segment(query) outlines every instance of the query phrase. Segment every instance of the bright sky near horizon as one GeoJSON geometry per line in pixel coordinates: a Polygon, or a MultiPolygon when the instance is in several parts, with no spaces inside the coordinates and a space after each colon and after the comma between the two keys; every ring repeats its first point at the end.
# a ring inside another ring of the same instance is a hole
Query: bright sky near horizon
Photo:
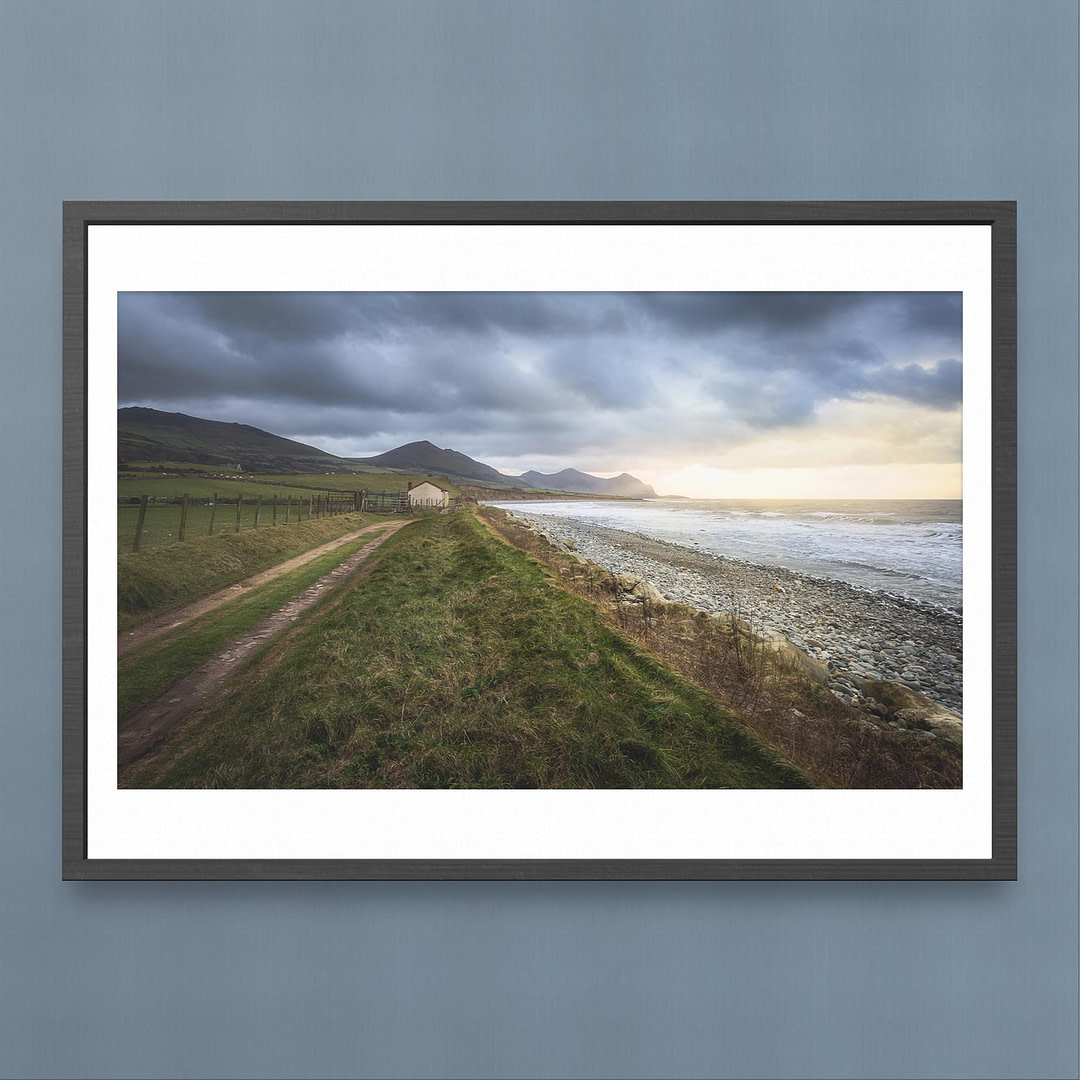
{"type": "Polygon", "coordinates": [[[942,292],[566,293],[139,293],[119,294],[119,402],[250,424],[345,456],[372,456],[409,441],[427,439],[513,474],[573,467],[602,476],[628,471],[666,494],[726,498],[959,498],[961,494],[962,295],[942,292]]]}

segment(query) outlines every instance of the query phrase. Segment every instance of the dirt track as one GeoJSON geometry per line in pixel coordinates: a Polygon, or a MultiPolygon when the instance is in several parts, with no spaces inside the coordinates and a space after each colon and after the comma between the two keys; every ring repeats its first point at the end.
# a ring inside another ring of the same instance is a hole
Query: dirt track
{"type": "MultiPolygon", "coordinates": [[[[170,730],[183,720],[221,687],[242,660],[258,647],[283,632],[305,611],[356,571],[382,543],[411,520],[387,524],[379,535],[324,576],[228,646],[205,664],[176,683],[156,699],[123,719],[118,728],[118,766],[124,766],[140,758],[170,730]]],[[[360,533],[355,533],[328,546],[330,550],[360,533]]]]}
{"type": "Polygon", "coordinates": [[[185,606],[150,620],[132,630],[119,634],[117,648],[118,656],[124,655],[172,629],[179,627],[207,613],[252,590],[268,583],[374,530],[391,528],[394,532],[408,522],[379,522],[341,536],[185,606]]]}

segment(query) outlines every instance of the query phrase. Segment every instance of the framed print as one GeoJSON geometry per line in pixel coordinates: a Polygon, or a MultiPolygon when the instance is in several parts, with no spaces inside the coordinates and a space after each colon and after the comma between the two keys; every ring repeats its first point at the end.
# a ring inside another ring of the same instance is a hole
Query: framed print
{"type": "Polygon", "coordinates": [[[1010,203],[499,203],[66,203],[64,230],[64,876],[70,878],[1015,878],[1015,205],[1010,203]]]}

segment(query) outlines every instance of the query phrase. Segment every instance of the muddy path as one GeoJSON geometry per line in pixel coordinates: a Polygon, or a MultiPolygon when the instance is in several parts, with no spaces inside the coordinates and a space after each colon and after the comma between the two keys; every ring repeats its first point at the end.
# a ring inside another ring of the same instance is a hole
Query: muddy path
{"type": "Polygon", "coordinates": [[[185,719],[221,687],[242,662],[254,651],[289,628],[300,615],[355,573],[388,538],[415,519],[389,524],[372,540],[312,585],[295,596],[282,607],[225,648],[205,664],[176,683],[155,700],[123,718],[118,727],[118,765],[122,767],[139,759],[173,728],[185,719]]]}
{"type": "Polygon", "coordinates": [[[341,536],[234,584],[175,610],[149,620],[133,629],[119,634],[117,647],[118,657],[128,653],[167,632],[193,620],[324,555],[366,534],[379,530],[397,531],[405,522],[379,522],[341,536]]]}

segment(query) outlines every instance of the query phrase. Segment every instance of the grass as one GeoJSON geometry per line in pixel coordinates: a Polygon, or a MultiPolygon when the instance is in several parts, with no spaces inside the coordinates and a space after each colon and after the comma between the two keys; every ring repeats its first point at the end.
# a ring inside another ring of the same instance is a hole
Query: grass
{"type": "Polygon", "coordinates": [[[128,630],[150,617],[169,611],[266,569],[347,533],[388,518],[381,516],[354,513],[293,524],[201,538],[135,553],[121,554],[118,559],[118,596],[119,630],[128,630]]]}
{"type": "Polygon", "coordinates": [[[297,486],[310,480],[322,491],[335,490],[350,492],[358,490],[393,492],[406,490],[411,481],[414,486],[425,481],[430,481],[447,490],[453,495],[459,495],[458,488],[445,477],[423,474],[362,472],[358,473],[332,473],[313,476],[280,474],[261,476],[262,480],[283,485],[287,487],[297,486]]]}
{"type": "Polygon", "coordinates": [[[282,484],[265,479],[225,478],[194,476],[117,478],[117,496],[127,498],[145,495],[161,498],[180,498],[187,493],[191,498],[208,499],[215,495],[233,500],[238,497],[254,500],[261,497],[265,503],[276,496],[281,499],[298,497],[298,489],[305,493],[324,494],[329,490],[354,492],[365,487],[362,478],[352,477],[353,483],[350,487],[335,487],[320,481],[331,478],[299,473],[290,484],[282,484]]]}
{"type": "MultiPolygon", "coordinates": [[[[310,513],[309,498],[331,492],[351,495],[358,491],[403,492],[411,480],[415,485],[430,477],[381,474],[363,475],[339,474],[314,474],[238,475],[234,478],[154,475],[130,477],[122,474],[118,480],[118,496],[127,500],[147,494],[152,500],[146,511],[140,545],[142,549],[178,543],[181,512],[180,500],[186,494],[190,497],[185,523],[185,540],[211,535],[211,523],[214,535],[235,532],[237,499],[242,500],[240,511],[240,532],[255,527],[256,505],[260,503],[258,521],[259,528],[274,522],[274,499],[277,503],[277,522],[305,520],[310,513]],[[215,496],[220,501],[214,511],[209,504],[215,496]],[[153,500],[171,500],[155,506],[153,500]]],[[[136,502],[117,506],[118,552],[131,552],[140,510],[136,502]]],[[[459,490],[442,477],[434,481],[456,496],[459,490]]],[[[208,466],[191,466],[198,470],[207,470],[208,466]]]]}
{"type": "Polygon", "coordinates": [[[789,661],[764,646],[741,621],[722,620],[679,604],[616,604],[611,575],[558,552],[533,531],[520,527],[499,508],[483,507],[477,512],[500,537],[555,571],[565,587],[602,608],[624,633],[643,643],[673,669],[694,680],[734,708],[761,737],[822,786],[845,788],[959,788],[962,784],[962,754],[954,744],[877,724],[865,714],[841,702],[828,690],[807,678],[789,661]]]}
{"type": "Polygon", "coordinates": [[[231,683],[147,758],[123,771],[122,785],[133,787],[293,788],[298,787],[714,788],[805,787],[809,782],[707,692],[671,670],[613,626],[592,603],[561,588],[550,572],[491,534],[473,514],[427,517],[390,539],[375,557],[376,563],[368,578],[343,587],[321,614],[231,683]]]}
{"type": "Polygon", "coordinates": [[[371,540],[369,534],[328,553],[264,586],[253,593],[235,600],[194,622],[153,640],[148,646],[121,658],[118,673],[118,717],[122,718],[156,698],[182,677],[193,671],[234,640],[250,630],[371,540]]]}
{"type": "MultiPolygon", "coordinates": [[[[279,498],[275,512],[272,496],[258,503],[256,494],[240,503],[240,531],[256,528],[256,513],[258,509],[257,527],[261,529],[275,524],[290,524],[309,520],[310,506],[306,498],[299,499],[294,491],[289,504],[287,497],[279,498]]],[[[218,504],[215,511],[210,506],[189,503],[186,514],[185,541],[209,536],[212,521],[214,537],[236,532],[236,502],[218,504]]],[[[178,543],[181,505],[147,505],[140,545],[141,550],[178,543]]],[[[117,507],[118,552],[131,553],[140,508],[136,504],[117,507]]]]}
{"type": "Polygon", "coordinates": [[[244,475],[243,471],[220,465],[214,465],[191,462],[126,461],[119,468],[120,478],[128,478],[128,474],[183,472],[207,473],[215,475],[225,475],[231,478],[239,478],[244,475]]]}

